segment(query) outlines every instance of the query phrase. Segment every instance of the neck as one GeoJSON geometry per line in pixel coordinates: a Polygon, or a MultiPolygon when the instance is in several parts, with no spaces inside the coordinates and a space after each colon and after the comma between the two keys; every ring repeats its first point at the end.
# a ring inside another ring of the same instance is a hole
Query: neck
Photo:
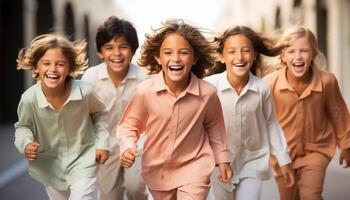
{"type": "Polygon", "coordinates": [[[172,93],[173,91],[173,94],[177,97],[187,88],[190,82],[191,78],[191,76],[189,76],[187,81],[177,82],[176,83],[171,81],[167,81],[164,77],[164,80],[166,84],[169,88],[172,93]]]}
{"type": "Polygon", "coordinates": [[[306,74],[304,76],[300,77],[295,77],[290,70],[287,69],[286,75],[288,82],[292,85],[302,85],[309,84],[312,78],[312,72],[311,67],[306,74]]]}
{"type": "Polygon", "coordinates": [[[128,72],[129,68],[129,67],[124,70],[120,72],[115,72],[112,70],[110,70],[107,66],[107,70],[108,74],[116,87],[118,87],[123,80],[126,76],[128,72]]]}
{"type": "Polygon", "coordinates": [[[247,84],[249,80],[249,74],[245,75],[247,76],[240,77],[236,77],[230,73],[227,73],[227,78],[230,84],[235,91],[239,94],[240,94],[240,93],[247,84]]]}
{"type": "Polygon", "coordinates": [[[42,89],[46,98],[51,99],[51,98],[55,98],[63,96],[65,96],[70,87],[69,86],[71,82],[70,80],[66,80],[65,82],[66,83],[61,86],[53,89],[51,88],[46,87],[42,82],[42,89]]]}

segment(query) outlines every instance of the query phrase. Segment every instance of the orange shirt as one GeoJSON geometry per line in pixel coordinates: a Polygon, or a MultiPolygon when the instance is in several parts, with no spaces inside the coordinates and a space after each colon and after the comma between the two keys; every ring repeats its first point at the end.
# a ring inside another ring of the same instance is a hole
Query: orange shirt
{"type": "Polygon", "coordinates": [[[289,146],[291,150],[291,157],[293,161],[294,167],[298,167],[306,165],[310,160],[308,160],[308,155],[313,152],[319,153],[325,156],[330,160],[334,155],[336,146],[342,149],[350,148],[350,118],[348,110],[342,96],[335,76],[331,73],[320,70],[316,67],[312,67],[313,74],[312,79],[309,85],[299,97],[286,79],[286,67],[283,68],[268,75],[264,79],[268,81],[272,89],[272,92],[276,106],[276,114],[281,126],[283,129],[289,146]]]}
{"type": "Polygon", "coordinates": [[[230,162],[223,116],[221,106],[215,87],[191,74],[191,80],[189,86],[177,97],[169,90],[164,81],[162,72],[154,77],[141,83],[134,94],[126,108],[117,128],[117,137],[120,144],[120,149],[121,155],[129,148],[136,148],[136,142],[141,132],[146,134],[142,156],[142,164],[141,175],[146,185],[153,190],[169,190],[188,183],[199,182],[208,182],[215,165],[219,163],[230,162]]]}

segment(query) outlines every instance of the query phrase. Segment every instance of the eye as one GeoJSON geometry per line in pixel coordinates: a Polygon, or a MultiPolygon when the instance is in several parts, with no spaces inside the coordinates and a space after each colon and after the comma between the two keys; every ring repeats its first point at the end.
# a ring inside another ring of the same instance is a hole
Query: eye
{"type": "Polygon", "coordinates": [[[108,46],[104,46],[103,49],[107,51],[112,51],[113,49],[113,47],[109,45],[108,46]]]}
{"type": "Polygon", "coordinates": [[[288,54],[292,54],[296,51],[293,49],[289,49],[291,50],[287,50],[287,51],[288,54]]]}
{"type": "Polygon", "coordinates": [[[126,45],[122,45],[121,44],[120,49],[129,49],[129,45],[124,44],[126,45]]]}
{"type": "Polygon", "coordinates": [[[191,52],[187,50],[184,50],[180,51],[180,54],[183,55],[189,55],[190,53],[191,52]]]}
{"type": "Polygon", "coordinates": [[[167,55],[171,55],[172,53],[173,52],[169,51],[165,50],[167,51],[163,51],[163,54],[167,55]]]}
{"type": "Polygon", "coordinates": [[[244,48],[243,47],[242,52],[246,53],[250,53],[251,51],[251,49],[249,48],[244,48]]]}

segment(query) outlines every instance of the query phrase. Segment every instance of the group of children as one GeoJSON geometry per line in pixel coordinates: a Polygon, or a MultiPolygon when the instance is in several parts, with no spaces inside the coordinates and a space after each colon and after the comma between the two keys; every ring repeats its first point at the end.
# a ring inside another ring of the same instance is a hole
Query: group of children
{"type": "Polygon", "coordinates": [[[34,39],[29,47],[21,50],[17,59],[19,69],[31,70],[38,82],[22,95],[18,108],[18,121],[15,125],[15,146],[28,159],[30,175],[44,185],[50,199],[94,199],[98,184],[99,199],[147,199],[148,190],[154,200],[205,200],[211,187],[216,199],[259,199],[263,180],[269,179],[272,165],[281,199],[322,199],[322,190],[326,169],[338,146],[341,150],[340,163],[345,162],[345,167],[350,167],[350,116],[334,75],[319,69],[316,61],[319,54],[315,37],[308,28],[296,27],[287,30],[277,43],[245,26],[236,26],[228,29],[210,42],[199,30],[181,20],[168,20],[158,29],[147,35],[138,60],[139,67],[130,62],[139,46],[136,31],[130,22],[112,16],[97,29],[96,40],[97,53],[102,63],[86,70],[80,81],[74,79],[77,75],[82,74],[87,66],[85,43],[74,43],[62,36],[51,34],[41,35],[34,39]],[[278,69],[261,79],[262,56],[280,56],[278,69]]]}

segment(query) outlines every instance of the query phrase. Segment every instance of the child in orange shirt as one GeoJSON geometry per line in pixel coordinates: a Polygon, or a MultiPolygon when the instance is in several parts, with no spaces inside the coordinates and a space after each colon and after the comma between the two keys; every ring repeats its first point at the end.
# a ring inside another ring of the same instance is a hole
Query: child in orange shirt
{"type": "Polygon", "coordinates": [[[139,136],[143,131],[147,136],[144,143],[141,174],[152,195],[155,200],[178,199],[184,200],[189,199],[206,199],[210,186],[210,177],[216,164],[220,169],[220,180],[226,182],[231,178],[232,174],[227,146],[226,135],[220,102],[216,93],[215,87],[200,79],[204,74],[204,70],[215,62],[212,54],[214,50],[211,45],[200,32],[199,30],[179,20],[170,20],[165,23],[151,35],[147,35],[141,53],[141,57],[139,61],[139,66],[148,66],[151,73],[157,74],[152,78],[143,82],[139,85],[125,110],[117,129],[117,136],[120,142],[121,162],[124,167],[130,167],[134,162],[136,154],[136,142],[139,136]]]}
{"type": "Polygon", "coordinates": [[[340,157],[340,163],[345,162],[345,167],[349,167],[350,163],[350,119],[349,112],[341,94],[336,77],[331,73],[322,70],[318,68],[317,58],[319,53],[315,36],[309,29],[302,27],[294,27],[287,30],[282,36],[279,42],[278,46],[285,46],[280,56],[281,60],[280,69],[264,77],[270,84],[275,102],[277,117],[284,131],[287,142],[291,150],[292,165],[294,169],[296,177],[296,184],[290,188],[286,187],[281,177],[280,169],[276,164],[275,159],[272,159],[276,174],[276,180],[279,187],[281,199],[322,199],[322,193],[324,180],[327,167],[335,152],[337,146],[342,149],[340,157]]]}

